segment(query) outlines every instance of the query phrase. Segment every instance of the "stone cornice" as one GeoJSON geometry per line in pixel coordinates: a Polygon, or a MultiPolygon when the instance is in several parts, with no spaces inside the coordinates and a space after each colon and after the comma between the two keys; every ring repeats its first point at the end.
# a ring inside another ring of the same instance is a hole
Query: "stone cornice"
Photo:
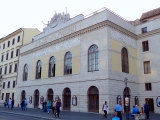
{"type": "Polygon", "coordinates": [[[157,34],[159,34],[160,32],[160,27],[159,29],[153,30],[146,33],[141,34],[137,35],[137,40],[143,38],[157,34]]]}
{"type": "Polygon", "coordinates": [[[44,48],[48,48],[47,47],[52,45],[55,44],[59,43],[68,39],[70,39],[74,37],[88,33],[104,27],[110,27],[121,32],[122,33],[126,34],[126,35],[131,37],[135,39],[138,37],[133,33],[127,30],[120,26],[119,26],[112,22],[108,20],[101,22],[94,25],[90,26],[86,28],[73,33],[64,37],[60,38],[48,43],[44,44],[40,46],[27,51],[23,53],[21,53],[21,56],[23,56],[27,54],[32,53],[36,51],[40,50],[44,48]]]}
{"type": "Polygon", "coordinates": [[[9,39],[14,36],[21,32],[22,32],[22,28],[19,28],[19,29],[11,33],[5,37],[4,36],[2,40],[0,40],[0,42],[2,42],[9,39]]]}

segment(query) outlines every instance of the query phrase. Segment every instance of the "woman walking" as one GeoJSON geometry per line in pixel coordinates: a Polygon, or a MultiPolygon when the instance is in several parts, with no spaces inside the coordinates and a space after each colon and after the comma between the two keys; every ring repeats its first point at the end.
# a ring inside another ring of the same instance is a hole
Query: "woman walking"
{"type": "Polygon", "coordinates": [[[58,119],[59,117],[60,110],[61,104],[61,99],[58,99],[56,106],[57,114],[58,119]]]}
{"type": "Polygon", "coordinates": [[[47,109],[48,115],[51,107],[51,101],[49,99],[47,102],[47,109]]]}

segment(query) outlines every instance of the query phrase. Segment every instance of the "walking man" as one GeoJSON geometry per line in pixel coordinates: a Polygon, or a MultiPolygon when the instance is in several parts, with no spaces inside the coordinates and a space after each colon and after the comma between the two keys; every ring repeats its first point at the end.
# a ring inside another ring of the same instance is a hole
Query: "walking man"
{"type": "Polygon", "coordinates": [[[56,107],[57,113],[57,117],[59,118],[60,109],[61,105],[61,99],[58,99],[56,107]]]}
{"type": "Polygon", "coordinates": [[[118,115],[117,115],[120,119],[121,120],[122,120],[122,102],[120,100],[119,102],[116,106],[115,111],[116,111],[118,115]]]}
{"type": "Polygon", "coordinates": [[[28,102],[26,98],[25,97],[24,104],[24,110],[28,111],[27,110],[27,108],[28,102]]]}
{"type": "Polygon", "coordinates": [[[146,118],[149,119],[149,107],[147,101],[144,105],[144,111],[146,115],[146,118]]]}
{"type": "Polygon", "coordinates": [[[12,111],[14,108],[14,99],[12,99],[11,106],[12,111]]]}
{"type": "Polygon", "coordinates": [[[102,111],[104,111],[104,117],[108,118],[107,117],[107,107],[108,109],[107,101],[105,101],[104,105],[103,103],[102,111]]]}

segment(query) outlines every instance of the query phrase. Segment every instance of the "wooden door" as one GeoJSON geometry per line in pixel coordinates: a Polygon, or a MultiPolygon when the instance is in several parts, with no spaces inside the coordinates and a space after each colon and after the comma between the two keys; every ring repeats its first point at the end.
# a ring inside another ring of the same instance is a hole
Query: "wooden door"
{"type": "Polygon", "coordinates": [[[97,112],[98,114],[99,110],[99,95],[95,94],[90,94],[89,97],[89,112],[97,112]]]}
{"type": "Polygon", "coordinates": [[[34,99],[35,97],[34,102],[34,108],[38,108],[39,104],[39,91],[37,90],[36,89],[35,94],[34,99]]]}
{"type": "Polygon", "coordinates": [[[69,88],[67,88],[64,90],[63,99],[63,109],[66,110],[70,110],[71,104],[71,92],[69,88]]]}
{"type": "Polygon", "coordinates": [[[149,112],[154,112],[154,102],[153,98],[147,98],[145,99],[146,103],[148,103],[149,108],[149,112]]]}

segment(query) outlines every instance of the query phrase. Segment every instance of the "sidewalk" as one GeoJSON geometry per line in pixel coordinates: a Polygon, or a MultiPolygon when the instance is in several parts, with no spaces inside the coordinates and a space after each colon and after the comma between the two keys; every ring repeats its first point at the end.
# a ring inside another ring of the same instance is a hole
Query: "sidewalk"
{"type": "MultiPolygon", "coordinates": [[[[3,113],[7,113],[14,114],[22,116],[28,116],[32,117],[39,118],[46,120],[102,120],[106,119],[107,120],[111,120],[113,116],[114,115],[108,115],[108,119],[102,117],[104,116],[102,114],[90,113],[75,112],[67,111],[61,111],[60,114],[60,118],[55,118],[51,110],[49,114],[47,112],[43,112],[42,109],[27,108],[29,109],[26,111],[22,111],[20,107],[19,109],[18,107],[13,110],[4,109],[1,105],[0,107],[0,111],[3,113]]],[[[150,120],[160,120],[160,114],[156,114],[152,113],[150,115],[150,120]]],[[[125,114],[123,114],[123,120],[125,120],[125,114]]]]}

